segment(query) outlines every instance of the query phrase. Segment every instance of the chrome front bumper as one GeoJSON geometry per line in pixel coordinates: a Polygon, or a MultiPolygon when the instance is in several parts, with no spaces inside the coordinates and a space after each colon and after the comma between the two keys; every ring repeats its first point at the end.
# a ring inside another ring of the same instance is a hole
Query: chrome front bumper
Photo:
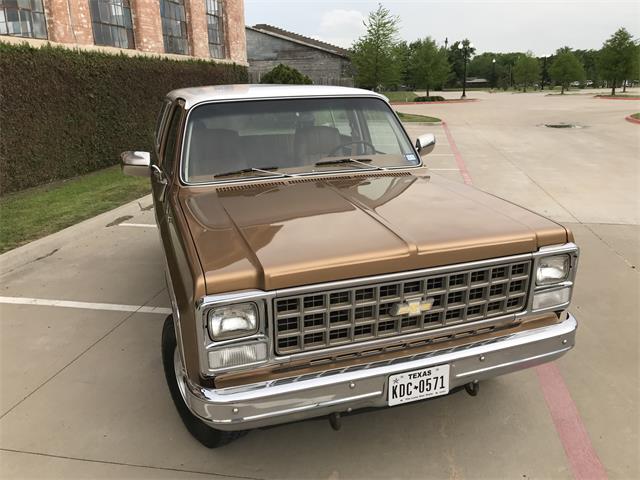
{"type": "Polygon", "coordinates": [[[387,380],[389,375],[444,364],[450,364],[450,389],[473,382],[527,368],[557,359],[574,346],[577,322],[570,313],[565,320],[557,324],[469,345],[383,362],[378,362],[362,367],[352,368],[315,375],[305,375],[289,381],[274,381],[222,389],[209,389],[187,383],[185,400],[192,412],[209,425],[220,430],[242,430],[267,426],[369,407],[387,407],[387,380]]]}

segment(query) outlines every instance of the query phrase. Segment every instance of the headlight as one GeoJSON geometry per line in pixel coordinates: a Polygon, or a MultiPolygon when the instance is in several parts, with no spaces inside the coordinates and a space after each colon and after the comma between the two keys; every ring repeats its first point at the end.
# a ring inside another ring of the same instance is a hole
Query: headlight
{"type": "Polygon", "coordinates": [[[222,348],[208,352],[209,365],[211,369],[229,368],[258,363],[265,361],[267,357],[267,346],[265,342],[255,342],[246,344],[222,348]]]}
{"type": "Polygon", "coordinates": [[[564,287],[564,288],[549,290],[545,290],[534,294],[532,307],[534,311],[553,307],[565,304],[569,301],[571,294],[571,287],[564,287]]]}
{"type": "Polygon", "coordinates": [[[568,278],[570,266],[570,259],[569,255],[558,255],[554,256],[544,257],[540,258],[536,274],[536,285],[548,285],[562,282],[568,278]]]}
{"type": "Polygon", "coordinates": [[[256,332],[258,327],[258,317],[257,308],[254,303],[245,303],[243,304],[230,305],[211,309],[208,314],[208,328],[209,334],[212,340],[216,341],[239,338],[250,335],[256,332]]]}

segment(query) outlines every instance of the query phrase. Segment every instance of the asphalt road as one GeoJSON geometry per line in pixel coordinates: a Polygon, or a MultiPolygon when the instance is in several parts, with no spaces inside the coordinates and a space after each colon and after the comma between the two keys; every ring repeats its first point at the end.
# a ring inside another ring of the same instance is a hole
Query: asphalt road
{"type": "Polygon", "coordinates": [[[223,478],[603,478],[639,478],[639,367],[638,348],[640,236],[640,126],[625,122],[624,116],[640,110],[639,101],[594,99],[591,95],[493,94],[473,93],[480,100],[473,103],[400,106],[401,111],[441,117],[446,126],[409,126],[412,135],[433,130],[439,145],[427,160],[434,173],[467,182],[571,226],[582,251],[572,310],[580,322],[577,347],[557,363],[484,382],[475,399],[462,392],[430,401],[344,418],[341,432],[332,431],[327,421],[312,421],[257,431],[222,449],[209,451],[196,442],[182,426],[165,386],[160,359],[160,331],[168,305],[162,272],[164,266],[148,197],[0,257],[0,475],[5,478],[54,477],[194,478],[214,475],[223,478]],[[584,128],[554,130],[539,125],[560,122],[575,123],[584,128]]]}

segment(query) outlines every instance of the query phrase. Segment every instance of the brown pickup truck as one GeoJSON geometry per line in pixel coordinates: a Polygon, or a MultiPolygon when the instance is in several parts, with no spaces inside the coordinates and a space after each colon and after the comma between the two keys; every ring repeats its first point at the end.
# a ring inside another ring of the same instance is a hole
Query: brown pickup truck
{"type": "Polygon", "coordinates": [[[475,396],[481,380],[556,359],[573,347],[577,322],[568,312],[579,254],[568,229],[527,210],[460,183],[436,176],[421,161],[435,146],[435,136],[425,133],[413,144],[385,97],[372,92],[342,87],[234,85],[180,89],[168,94],[158,121],[154,152],[125,152],[122,156],[124,172],[151,177],[156,219],[166,260],[166,279],[173,312],[166,320],[162,335],[162,354],[168,387],[186,427],[203,445],[218,447],[250,429],[326,415],[334,428],[340,428],[340,415],[364,408],[393,406],[435,397],[462,388],[475,396]]]}

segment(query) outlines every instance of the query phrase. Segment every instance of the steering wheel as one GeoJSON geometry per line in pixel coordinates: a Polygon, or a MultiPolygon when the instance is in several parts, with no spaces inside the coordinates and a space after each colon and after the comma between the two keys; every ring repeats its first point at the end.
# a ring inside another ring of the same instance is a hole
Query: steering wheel
{"type": "Polygon", "coordinates": [[[328,156],[332,156],[337,153],[337,151],[343,148],[353,145],[361,144],[371,148],[374,153],[379,154],[384,153],[379,151],[378,151],[373,144],[367,141],[361,140],[357,140],[359,141],[353,141],[342,144],[335,148],[330,152],[328,156]]]}

